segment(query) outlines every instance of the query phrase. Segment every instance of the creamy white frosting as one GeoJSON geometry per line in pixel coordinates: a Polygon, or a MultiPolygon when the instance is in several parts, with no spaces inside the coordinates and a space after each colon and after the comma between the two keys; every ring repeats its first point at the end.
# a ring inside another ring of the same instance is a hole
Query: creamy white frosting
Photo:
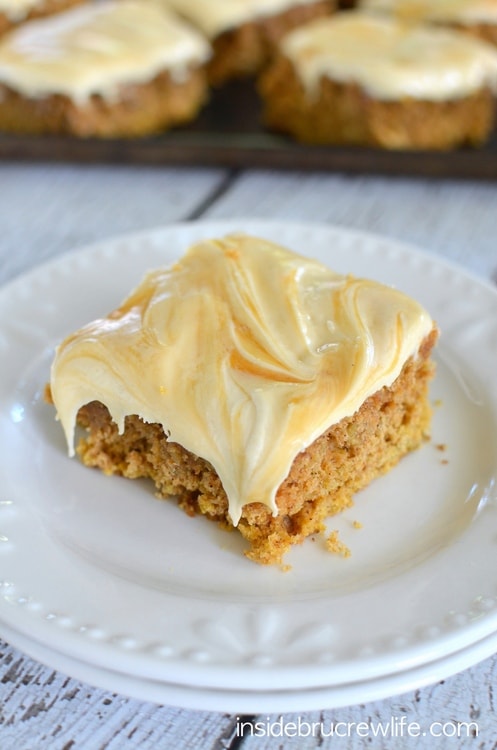
{"type": "Polygon", "coordinates": [[[396,14],[406,19],[410,17],[416,20],[470,24],[485,23],[493,24],[497,23],[497,0],[361,0],[359,7],[367,10],[384,11],[396,14]]]}
{"type": "Polygon", "coordinates": [[[343,83],[356,82],[377,99],[394,100],[410,97],[427,100],[444,100],[466,96],[484,87],[497,88],[497,51],[490,45],[459,32],[427,26],[403,24],[388,16],[357,11],[351,11],[315,21],[287,35],[281,45],[283,54],[291,60],[308,91],[316,92],[321,77],[326,76],[343,83]]]}
{"type": "Polygon", "coordinates": [[[428,313],[416,302],[399,291],[372,281],[339,275],[321,264],[263,240],[241,234],[202,242],[192,247],[177,264],[151,272],[119,308],[106,318],[96,320],[67,338],[58,348],[51,370],[52,396],[72,455],[76,417],[80,407],[96,399],[104,404],[122,432],[126,415],[135,414],[147,422],[161,424],[171,440],[209,461],[217,471],[229,500],[230,517],[236,525],[245,504],[261,501],[277,514],[275,495],[297,455],[332,425],[355,413],[367,397],[396,379],[408,357],[416,354],[421,342],[434,326],[428,313]]]}
{"type": "Polygon", "coordinates": [[[101,3],[88,3],[47,18],[28,22],[0,39],[0,81],[30,97],[36,97],[54,93],[65,94],[79,102],[96,93],[109,98],[116,96],[120,85],[146,82],[165,69],[177,80],[181,80],[187,73],[189,66],[202,64],[210,56],[210,48],[206,40],[197,32],[156,4],[135,0],[107,0],[101,3]]]}
{"type": "Polygon", "coordinates": [[[167,0],[168,4],[203,31],[211,40],[223,32],[259,18],[280,14],[295,6],[312,4],[317,0],[167,0]]]}

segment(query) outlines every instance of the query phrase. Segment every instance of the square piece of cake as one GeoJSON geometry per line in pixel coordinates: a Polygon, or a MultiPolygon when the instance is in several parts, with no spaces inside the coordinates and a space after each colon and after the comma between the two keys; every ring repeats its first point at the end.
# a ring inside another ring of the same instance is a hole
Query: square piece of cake
{"type": "Polygon", "coordinates": [[[41,134],[45,133],[68,134],[83,137],[132,137],[161,131],[194,118],[208,96],[205,64],[211,53],[210,46],[202,36],[159,5],[138,0],[106,0],[98,3],[87,3],[51,17],[28,22],[0,39],[0,130],[19,133],[41,134]]]}
{"type": "Polygon", "coordinates": [[[428,435],[431,415],[427,389],[434,370],[429,356],[437,337],[437,328],[422,306],[398,290],[373,281],[337,274],[322,264],[260,238],[239,234],[197,243],[175,264],[149,273],[117,310],[72,334],[58,347],[52,367],[49,395],[55,406],[72,454],[77,423],[87,432],[76,449],[85,464],[111,474],[152,478],[160,498],[174,497],[188,514],[201,514],[241,533],[248,543],[247,557],[264,564],[280,563],[291,546],[324,529],[325,518],[351,505],[353,494],[393,466],[408,452],[419,447],[428,435]]]}
{"type": "Polygon", "coordinates": [[[462,32],[430,25],[406,24],[392,16],[362,11],[344,11],[330,18],[314,21],[285,36],[280,45],[279,55],[260,79],[259,89],[264,105],[263,120],[269,128],[283,132],[301,141],[316,144],[345,144],[382,147],[392,149],[449,149],[464,145],[480,145],[490,136],[495,116],[495,92],[497,88],[497,52],[493,46],[462,32]]]}

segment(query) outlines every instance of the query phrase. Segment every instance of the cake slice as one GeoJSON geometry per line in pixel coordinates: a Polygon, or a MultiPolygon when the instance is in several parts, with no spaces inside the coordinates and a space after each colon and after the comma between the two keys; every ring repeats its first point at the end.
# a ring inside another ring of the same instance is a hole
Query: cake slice
{"type": "Polygon", "coordinates": [[[72,455],[76,423],[87,432],[76,449],[85,464],[111,474],[152,478],[160,498],[175,498],[187,514],[200,514],[242,534],[248,544],[246,555],[260,564],[280,563],[291,546],[325,529],[325,518],[350,506],[354,493],[394,466],[408,451],[418,448],[428,435],[431,415],[427,388],[434,371],[430,356],[438,330],[424,308],[398,290],[373,281],[337,274],[323,265],[262,239],[245,235],[232,235],[195,244],[176,264],[150,272],[117,310],[72,334],[58,347],[51,371],[50,391],[72,455]]]}
{"type": "Polygon", "coordinates": [[[145,3],[140,0],[106,0],[98,3],[87,3],[52,17],[26,23],[0,39],[0,130],[34,134],[53,133],[105,137],[130,137],[157,132],[192,119],[208,97],[205,64],[211,53],[209,45],[203,37],[157,4],[145,3]]]}
{"type": "Polygon", "coordinates": [[[495,117],[495,93],[497,86],[497,51],[491,45],[454,30],[401,22],[392,16],[347,10],[330,18],[312,22],[286,36],[281,42],[279,56],[261,78],[259,88],[264,104],[264,122],[269,128],[286,133],[301,141],[316,144],[348,144],[399,149],[449,149],[464,145],[478,145],[486,141],[492,130],[495,117]]]}

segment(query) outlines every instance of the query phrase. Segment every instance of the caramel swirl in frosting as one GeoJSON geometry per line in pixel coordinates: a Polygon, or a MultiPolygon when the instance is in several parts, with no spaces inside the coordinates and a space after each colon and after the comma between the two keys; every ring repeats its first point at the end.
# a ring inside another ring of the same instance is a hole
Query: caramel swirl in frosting
{"type": "Polygon", "coordinates": [[[197,243],[175,265],[150,272],[117,310],[74,333],[59,346],[52,366],[51,391],[72,454],[78,408],[96,399],[106,405],[122,433],[126,415],[136,414],[146,422],[161,424],[170,439],[212,463],[228,495],[230,518],[236,525],[245,504],[261,501],[277,515],[276,491],[287,475],[295,457],[327,429],[345,417],[352,415],[371,394],[395,381],[407,359],[416,354],[421,342],[434,326],[429,315],[418,303],[397,290],[373,281],[337,274],[321,264],[262,239],[241,234],[197,243]]]}
{"type": "Polygon", "coordinates": [[[397,100],[407,97],[436,101],[467,96],[487,87],[497,90],[497,52],[491,45],[460,32],[429,26],[407,24],[381,14],[353,11],[314,21],[286,36],[281,45],[282,53],[291,61],[308,91],[317,91],[321,77],[326,76],[343,83],[351,82],[361,85],[370,95],[383,100],[397,100]]]}
{"type": "Polygon", "coordinates": [[[54,93],[67,95],[79,103],[95,93],[110,99],[119,97],[119,86],[148,82],[162,71],[168,71],[174,80],[180,81],[187,77],[189,68],[203,64],[211,54],[210,46],[202,36],[156,3],[147,3],[140,0],[108,0],[98,3],[87,3],[56,15],[27,23],[4,36],[0,42],[0,82],[34,98],[54,93]]]}

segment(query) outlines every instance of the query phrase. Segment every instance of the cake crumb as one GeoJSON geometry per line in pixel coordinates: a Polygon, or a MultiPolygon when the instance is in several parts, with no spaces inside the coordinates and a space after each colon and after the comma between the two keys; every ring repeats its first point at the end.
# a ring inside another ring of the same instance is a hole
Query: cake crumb
{"type": "Polygon", "coordinates": [[[354,520],[352,524],[353,528],[358,529],[359,529],[363,528],[363,524],[359,521],[358,520],[354,520]]]}
{"type": "Polygon", "coordinates": [[[440,443],[435,445],[435,448],[439,451],[443,452],[447,450],[447,445],[443,443],[440,443]]]}
{"type": "Polygon", "coordinates": [[[328,537],[326,540],[326,547],[332,554],[336,554],[341,556],[347,558],[351,556],[351,552],[347,545],[339,539],[339,532],[335,529],[328,537]]]}

